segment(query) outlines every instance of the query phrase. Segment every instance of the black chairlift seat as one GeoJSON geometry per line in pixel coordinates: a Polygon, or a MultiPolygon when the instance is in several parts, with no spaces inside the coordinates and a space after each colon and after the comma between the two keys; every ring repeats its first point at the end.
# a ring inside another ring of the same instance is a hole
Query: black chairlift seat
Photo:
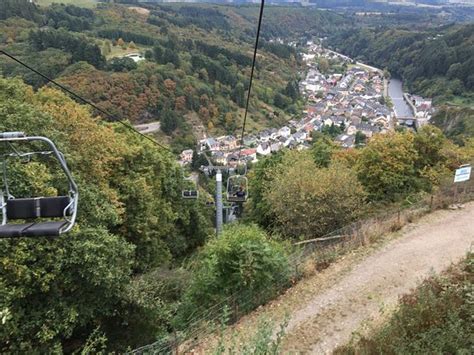
{"type": "Polygon", "coordinates": [[[67,196],[60,196],[58,197],[29,198],[11,199],[6,201],[6,213],[8,221],[19,220],[36,220],[42,218],[62,218],[62,220],[54,221],[19,223],[11,223],[0,226],[0,237],[20,237],[24,236],[28,237],[43,236],[59,236],[61,232],[70,222],[64,218],[71,215],[72,200],[67,196]]]}
{"type": "Polygon", "coordinates": [[[182,197],[185,199],[197,199],[199,196],[199,192],[196,190],[183,190],[182,193],[182,197]]]}
{"type": "Polygon", "coordinates": [[[0,226],[0,238],[27,237],[54,237],[68,232],[74,226],[77,212],[78,194],[78,189],[67,166],[64,156],[57,149],[53,142],[44,137],[27,137],[21,132],[9,132],[5,133],[0,133],[0,142],[4,142],[9,145],[12,142],[39,141],[48,145],[51,151],[29,152],[23,153],[13,148],[13,153],[4,155],[3,166],[4,173],[3,177],[4,189],[0,191],[0,211],[2,215],[2,222],[0,226]],[[42,197],[24,198],[14,198],[9,191],[9,185],[7,179],[7,158],[16,157],[29,159],[34,154],[53,155],[58,161],[69,182],[69,196],[42,197]]]}

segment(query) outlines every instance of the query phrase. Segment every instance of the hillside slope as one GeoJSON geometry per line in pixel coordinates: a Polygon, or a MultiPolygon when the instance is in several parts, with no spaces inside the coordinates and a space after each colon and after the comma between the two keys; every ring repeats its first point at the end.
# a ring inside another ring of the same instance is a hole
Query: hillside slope
{"type": "MultiPolygon", "coordinates": [[[[283,353],[312,353],[317,354],[330,353],[339,346],[348,342],[353,333],[360,331],[368,322],[379,321],[396,305],[400,296],[408,292],[422,280],[434,272],[438,273],[464,257],[474,241],[474,226],[472,222],[474,203],[470,202],[463,210],[453,211],[437,211],[402,229],[397,237],[376,250],[363,257],[358,253],[345,257],[325,270],[299,283],[283,295],[240,321],[234,328],[244,337],[254,332],[260,320],[269,318],[280,323],[288,313],[290,317],[283,344],[283,353]]],[[[212,347],[211,342],[207,342],[206,347],[212,347]]]]}
{"type": "Polygon", "coordinates": [[[418,223],[405,231],[402,237],[390,243],[353,268],[354,269],[333,286],[317,294],[296,312],[292,314],[288,329],[289,333],[285,342],[285,350],[308,351],[312,353],[330,353],[338,346],[349,340],[353,332],[358,330],[363,323],[379,316],[381,308],[389,308],[397,303],[398,297],[417,285],[419,281],[433,272],[440,272],[463,257],[474,241],[474,226],[471,221],[474,210],[474,203],[470,203],[466,208],[458,212],[448,211],[437,212],[424,218],[418,223]]]}

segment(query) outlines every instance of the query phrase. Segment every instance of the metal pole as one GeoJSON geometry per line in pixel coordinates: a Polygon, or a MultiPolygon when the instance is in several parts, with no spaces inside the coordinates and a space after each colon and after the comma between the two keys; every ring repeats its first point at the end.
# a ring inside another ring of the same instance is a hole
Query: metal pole
{"type": "Polygon", "coordinates": [[[222,231],[223,221],[223,210],[222,189],[222,174],[220,169],[218,169],[216,175],[216,233],[218,238],[222,231]]]}

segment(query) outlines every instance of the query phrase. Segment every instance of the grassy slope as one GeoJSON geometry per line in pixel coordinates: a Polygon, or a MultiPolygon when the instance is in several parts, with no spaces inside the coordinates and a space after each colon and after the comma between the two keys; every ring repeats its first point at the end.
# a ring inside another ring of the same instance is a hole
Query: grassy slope
{"type": "Polygon", "coordinates": [[[35,0],[35,4],[36,3],[41,6],[48,6],[52,4],[52,3],[56,3],[71,4],[79,7],[94,8],[98,2],[94,0],[35,0]]]}
{"type": "Polygon", "coordinates": [[[474,344],[471,330],[473,306],[472,300],[474,269],[474,254],[470,253],[464,262],[451,268],[445,275],[433,277],[424,281],[416,290],[402,298],[398,309],[388,322],[370,336],[359,339],[351,344],[339,348],[335,354],[370,354],[397,353],[401,354],[426,353],[468,353],[474,344]]]}

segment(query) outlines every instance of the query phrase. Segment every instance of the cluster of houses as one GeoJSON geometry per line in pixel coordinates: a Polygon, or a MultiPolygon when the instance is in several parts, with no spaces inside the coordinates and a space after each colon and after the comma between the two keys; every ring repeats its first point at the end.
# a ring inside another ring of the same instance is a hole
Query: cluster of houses
{"type": "MultiPolygon", "coordinates": [[[[278,151],[283,148],[298,149],[309,149],[312,138],[312,132],[322,131],[326,127],[336,128],[339,133],[335,139],[343,148],[350,148],[355,146],[357,132],[368,138],[377,133],[384,133],[393,128],[393,113],[385,103],[384,94],[386,90],[386,83],[380,70],[363,65],[354,64],[350,58],[326,49],[319,45],[308,41],[308,53],[303,55],[307,67],[306,78],[300,82],[300,92],[305,96],[307,104],[301,119],[289,121],[286,125],[280,128],[269,128],[257,133],[244,136],[243,141],[231,135],[214,138],[208,137],[199,141],[198,151],[209,151],[208,155],[218,165],[230,165],[237,160],[245,160],[249,162],[256,162],[259,156],[265,156],[278,151]],[[323,74],[318,67],[318,61],[322,56],[332,63],[345,64],[344,72],[323,74]]],[[[431,101],[415,96],[411,96],[414,106],[419,108],[419,112],[428,112],[431,108],[431,101]]],[[[181,155],[181,161],[184,165],[192,160],[193,150],[184,150],[181,155]]],[[[429,119],[426,114],[420,114],[420,118],[429,119]]]]}
{"type": "Polygon", "coordinates": [[[305,122],[313,125],[315,129],[322,129],[322,127],[334,125],[339,127],[341,134],[336,137],[336,141],[346,148],[355,146],[355,136],[358,131],[369,137],[376,133],[382,133],[390,130],[392,119],[392,112],[385,103],[384,95],[385,85],[382,71],[372,68],[355,64],[352,60],[345,56],[324,48],[320,45],[308,41],[308,53],[304,57],[308,69],[305,80],[300,83],[300,90],[307,99],[307,106],[305,122]],[[324,58],[332,63],[336,63],[347,68],[340,73],[336,72],[328,74],[324,74],[319,70],[318,59],[324,58]]]}
{"type": "MultiPolygon", "coordinates": [[[[209,156],[217,165],[231,165],[238,160],[250,162],[256,162],[259,156],[265,156],[278,151],[283,148],[290,148],[307,149],[311,146],[308,142],[310,139],[310,130],[300,129],[301,122],[290,121],[288,125],[280,128],[269,128],[255,134],[251,134],[243,136],[243,142],[238,138],[232,135],[223,136],[215,138],[211,137],[199,141],[198,150],[200,152],[208,151],[209,156]]],[[[186,150],[181,153],[181,163],[188,163],[192,161],[193,150],[186,150]]]]}
{"type": "Polygon", "coordinates": [[[427,124],[431,118],[434,110],[431,99],[424,98],[420,96],[407,94],[407,97],[412,106],[417,122],[418,126],[421,126],[427,124]]]}

